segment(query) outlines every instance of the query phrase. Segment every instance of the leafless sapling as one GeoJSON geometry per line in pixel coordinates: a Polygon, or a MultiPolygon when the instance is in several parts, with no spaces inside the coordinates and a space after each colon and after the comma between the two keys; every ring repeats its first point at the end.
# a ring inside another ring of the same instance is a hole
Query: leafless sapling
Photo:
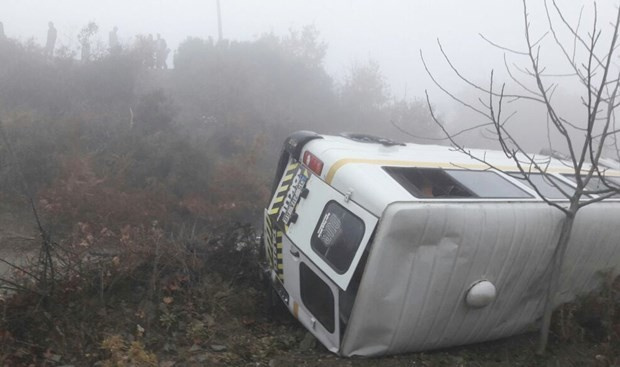
{"type": "Polygon", "coordinates": [[[424,67],[436,86],[453,101],[482,118],[482,123],[459,131],[452,131],[437,115],[426,90],[426,99],[432,118],[454,148],[488,167],[526,181],[547,204],[561,211],[563,216],[553,253],[537,353],[544,353],[547,345],[554,302],[559,289],[561,270],[576,216],[583,207],[604,200],[620,193],[619,183],[609,178],[607,174],[608,169],[603,163],[603,154],[619,155],[617,136],[620,131],[616,126],[615,112],[620,104],[620,72],[617,65],[618,34],[620,23],[620,8],[615,10],[613,22],[601,27],[596,3],[593,4],[591,23],[586,31],[580,29],[583,11],[582,7],[577,24],[571,24],[555,0],[545,1],[546,32],[540,38],[534,39],[527,2],[523,0],[524,50],[517,50],[502,46],[482,36],[491,46],[503,51],[507,82],[496,84],[495,73],[491,70],[489,85],[482,85],[465,76],[448,55],[439,41],[439,49],[447,65],[455,75],[471,89],[483,96],[474,103],[470,103],[444,86],[430,69],[424,54],[420,52],[424,67]],[[566,153],[562,161],[570,170],[574,179],[574,187],[569,190],[554,179],[547,169],[552,158],[528,153],[513,132],[520,127],[510,123],[519,109],[527,108],[528,104],[540,105],[544,113],[539,121],[547,121],[549,152],[558,150],[566,153]],[[517,172],[506,172],[464,145],[460,136],[464,131],[479,130],[490,136],[498,143],[506,157],[513,160],[517,172]],[[584,113],[579,116],[570,115],[563,110],[555,97],[555,92],[569,80],[577,86],[580,94],[578,102],[584,113]],[[542,63],[540,54],[559,52],[570,73],[551,74],[542,63]],[[543,194],[540,187],[531,178],[533,174],[540,174],[546,183],[555,187],[567,199],[563,201],[552,200],[543,194]],[[560,144],[552,145],[552,135],[559,138],[560,144]],[[507,112],[507,106],[512,107],[512,112],[507,112]],[[521,61],[508,62],[514,58],[521,61]]]}

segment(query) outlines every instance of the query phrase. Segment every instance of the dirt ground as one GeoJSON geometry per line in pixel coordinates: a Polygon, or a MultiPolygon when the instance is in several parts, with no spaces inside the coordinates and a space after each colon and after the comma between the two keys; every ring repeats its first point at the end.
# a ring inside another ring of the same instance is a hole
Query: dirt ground
{"type": "Polygon", "coordinates": [[[300,325],[295,320],[291,319],[271,322],[258,322],[241,330],[237,330],[221,341],[227,347],[225,351],[217,352],[208,347],[186,354],[187,358],[177,359],[175,366],[198,366],[207,360],[209,366],[247,366],[284,367],[293,366],[316,367],[347,367],[352,366],[369,367],[373,366],[390,367],[481,366],[546,366],[613,366],[612,362],[607,360],[606,346],[602,343],[586,339],[579,341],[559,341],[555,335],[545,356],[537,356],[534,352],[538,334],[534,332],[501,340],[441,350],[376,358],[342,358],[328,351],[322,346],[300,325]],[[259,355],[266,350],[267,354],[263,356],[259,355]]]}

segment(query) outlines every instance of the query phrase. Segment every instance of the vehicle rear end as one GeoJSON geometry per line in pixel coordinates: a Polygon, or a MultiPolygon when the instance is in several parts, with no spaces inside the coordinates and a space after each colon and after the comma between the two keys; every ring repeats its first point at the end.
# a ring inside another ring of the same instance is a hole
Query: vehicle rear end
{"type": "Polygon", "coordinates": [[[376,225],[378,218],[324,181],[323,163],[319,156],[306,151],[302,154],[304,145],[311,141],[322,137],[313,133],[301,132],[293,135],[286,140],[279,162],[270,202],[264,213],[264,232],[263,239],[267,265],[267,273],[274,290],[293,315],[331,351],[338,352],[361,276],[361,262],[376,225]]]}

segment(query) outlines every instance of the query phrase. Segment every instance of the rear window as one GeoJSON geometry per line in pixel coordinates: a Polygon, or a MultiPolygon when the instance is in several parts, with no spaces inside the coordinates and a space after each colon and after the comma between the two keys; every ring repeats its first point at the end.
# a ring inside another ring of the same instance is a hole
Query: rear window
{"type": "Polygon", "coordinates": [[[424,198],[533,198],[528,193],[496,173],[491,171],[450,170],[421,168],[399,167],[384,167],[385,171],[389,174],[415,197],[424,198]]]}
{"type": "Polygon", "coordinates": [[[328,332],[333,333],[335,329],[334,304],[334,296],[331,290],[327,284],[304,263],[300,263],[300,289],[301,299],[306,308],[307,308],[328,332]]]}
{"type": "Polygon", "coordinates": [[[330,201],[326,205],[314,231],[311,240],[311,247],[317,253],[339,274],[343,274],[348,270],[359,247],[365,231],[365,226],[362,220],[335,201],[330,201]]]}

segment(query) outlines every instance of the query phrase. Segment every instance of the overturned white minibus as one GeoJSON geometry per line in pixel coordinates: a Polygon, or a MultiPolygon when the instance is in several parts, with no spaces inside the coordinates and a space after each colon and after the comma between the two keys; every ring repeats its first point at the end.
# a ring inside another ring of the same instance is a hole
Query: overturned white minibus
{"type": "MultiPolygon", "coordinates": [[[[291,312],[329,350],[344,356],[373,356],[426,350],[496,339],[524,331],[541,317],[552,256],[563,214],[543,201],[527,183],[487,167],[448,147],[399,143],[365,135],[326,136],[308,132],[297,132],[287,139],[278,164],[271,201],[265,211],[263,237],[270,279],[274,289],[291,312]]],[[[584,208],[578,215],[562,272],[559,304],[594,289],[602,280],[601,272],[619,273],[620,263],[620,199],[611,198],[584,208]]],[[[530,178],[546,198],[562,201],[565,197],[546,180],[552,179],[567,190],[573,187],[570,168],[553,159],[548,168],[550,179],[533,173],[530,178]]],[[[504,172],[517,171],[513,163],[500,152],[486,151],[485,159],[504,172]]],[[[607,170],[607,176],[620,183],[620,171],[607,170]]]]}

